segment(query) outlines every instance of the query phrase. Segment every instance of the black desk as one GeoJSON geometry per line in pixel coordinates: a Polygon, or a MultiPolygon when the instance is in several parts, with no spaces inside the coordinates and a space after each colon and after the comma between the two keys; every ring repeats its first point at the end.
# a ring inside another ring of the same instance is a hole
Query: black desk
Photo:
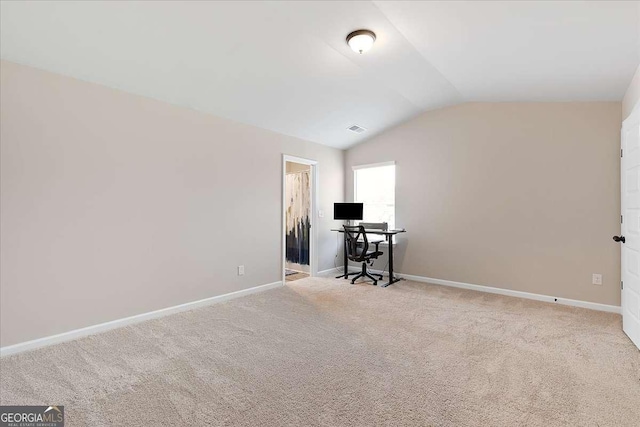
{"type": "MultiPolygon", "coordinates": [[[[397,234],[406,232],[404,229],[400,230],[386,230],[386,231],[378,229],[364,229],[367,234],[381,235],[385,236],[387,242],[389,247],[388,259],[389,265],[389,281],[386,283],[379,286],[386,287],[401,280],[402,278],[394,277],[393,272],[393,236],[397,234]]],[[[340,277],[348,278],[348,261],[346,247],[346,235],[345,233],[343,248],[344,270],[344,274],[336,277],[337,278],[342,278],[340,277]]],[[[332,231],[344,233],[344,229],[332,229],[332,231]]]]}

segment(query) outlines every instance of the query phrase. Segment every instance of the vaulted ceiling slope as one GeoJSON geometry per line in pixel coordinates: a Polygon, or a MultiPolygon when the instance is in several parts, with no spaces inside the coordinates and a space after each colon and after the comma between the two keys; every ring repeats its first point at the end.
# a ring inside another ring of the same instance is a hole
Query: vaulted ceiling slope
{"type": "Polygon", "coordinates": [[[259,2],[151,1],[133,2],[1,1],[0,6],[0,48],[1,58],[158,99],[334,147],[345,148],[425,111],[467,101],[558,101],[621,100],[640,59],[639,36],[640,7],[637,2],[596,1],[592,2],[386,2],[259,2]],[[364,55],[355,54],[345,43],[346,34],[361,27],[373,30],[379,36],[373,49],[364,55]],[[353,123],[368,129],[360,135],[347,130],[353,123]]]}

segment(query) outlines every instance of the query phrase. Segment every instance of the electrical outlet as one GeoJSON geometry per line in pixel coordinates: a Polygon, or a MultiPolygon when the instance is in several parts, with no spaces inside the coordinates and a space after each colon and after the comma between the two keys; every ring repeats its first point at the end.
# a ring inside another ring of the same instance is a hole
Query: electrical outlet
{"type": "Polygon", "coordinates": [[[594,273],[593,275],[592,273],[592,284],[597,285],[602,285],[602,274],[598,274],[594,273]]]}
{"type": "Polygon", "coordinates": [[[244,265],[240,265],[239,267],[238,265],[238,275],[241,276],[245,274],[245,269],[244,265]]]}

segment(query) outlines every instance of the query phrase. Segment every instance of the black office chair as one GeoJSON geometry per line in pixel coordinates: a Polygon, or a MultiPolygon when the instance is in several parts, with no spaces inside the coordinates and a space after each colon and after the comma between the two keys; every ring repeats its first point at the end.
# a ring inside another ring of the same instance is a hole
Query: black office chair
{"type": "Polygon", "coordinates": [[[367,270],[367,264],[372,265],[374,259],[383,254],[378,247],[380,242],[371,242],[375,244],[375,250],[369,252],[369,243],[365,229],[362,225],[354,226],[343,225],[346,238],[346,249],[348,259],[355,262],[362,262],[362,271],[352,279],[351,283],[354,284],[357,279],[361,277],[367,277],[373,280],[373,284],[377,286],[377,280],[374,275],[381,279],[384,277],[379,274],[375,274],[371,275],[367,270]]]}

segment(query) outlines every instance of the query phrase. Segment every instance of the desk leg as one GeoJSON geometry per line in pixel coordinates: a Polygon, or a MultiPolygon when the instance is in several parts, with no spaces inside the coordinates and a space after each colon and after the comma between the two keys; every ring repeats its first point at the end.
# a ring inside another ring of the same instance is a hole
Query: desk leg
{"type": "Polygon", "coordinates": [[[358,274],[359,272],[348,273],[348,267],[347,246],[347,238],[346,233],[342,233],[344,234],[343,249],[343,262],[344,274],[335,277],[338,278],[343,278],[347,279],[349,275],[350,275],[358,274]]]}
{"type": "Polygon", "coordinates": [[[397,278],[394,276],[394,270],[393,247],[393,236],[388,234],[387,238],[389,250],[388,261],[389,259],[389,281],[385,284],[381,285],[381,287],[386,287],[403,279],[397,278]]]}

